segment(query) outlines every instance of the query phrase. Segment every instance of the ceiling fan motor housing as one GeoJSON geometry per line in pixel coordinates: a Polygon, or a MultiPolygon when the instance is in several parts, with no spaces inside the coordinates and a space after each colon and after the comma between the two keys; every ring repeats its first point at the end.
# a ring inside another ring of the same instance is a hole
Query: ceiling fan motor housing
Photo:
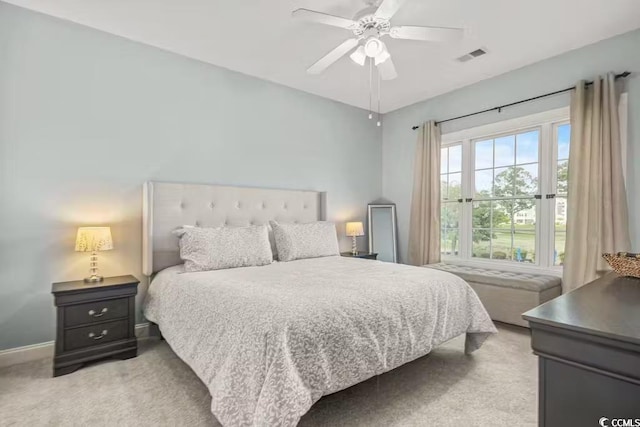
{"type": "Polygon", "coordinates": [[[357,26],[353,30],[353,32],[357,37],[371,35],[369,34],[373,33],[377,35],[382,35],[388,33],[390,29],[390,24],[389,20],[377,17],[371,13],[365,15],[356,20],[357,26]]]}

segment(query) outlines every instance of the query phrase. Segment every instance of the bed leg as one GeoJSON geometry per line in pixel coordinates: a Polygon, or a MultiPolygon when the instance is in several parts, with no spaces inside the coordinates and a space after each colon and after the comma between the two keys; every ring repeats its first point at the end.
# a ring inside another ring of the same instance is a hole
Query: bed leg
{"type": "Polygon", "coordinates": [[[150,326],[149,335],[153,337],[159,337],[160,340],[164,340],[164,338],[159,327],[156,323],[150,322],[150,326]]]}

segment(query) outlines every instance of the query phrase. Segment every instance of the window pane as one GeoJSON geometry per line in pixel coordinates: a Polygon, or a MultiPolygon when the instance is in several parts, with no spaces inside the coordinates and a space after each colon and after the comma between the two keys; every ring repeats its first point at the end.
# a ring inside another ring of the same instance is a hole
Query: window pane
{"type": "Polygon", "coordinates": [[[459,228],[460,208],[460,204],[456,202],[457,203],[443,203],[441,209],[441,228],[459,228]]]}
{"type": "Polygon", "coordinates": [[[479,141],[475,143],[475,169],[489,168],[493,167],[493,140],[488,140],[486,141],[479,141]]]}
{"type": "Polygon", "coordinates": [[[475,174],[475,198],[486,198],[492,196],[493,174],[493,170],[489,169],[490,170],[476,171],[475,174]]]}
{"type": "Polygon", "coordinates": [[[507,136],[495,139],[495,167],[505,166],[509,166],[514,164],[515,160],[515,137],[516,136],[512,135],[507,136]]]}
{"type": "Polygon", "coordinates": [[[513,238],[513,260],[519,262],[524,262],[535,263],[535,236],[536,232],[535,228],[524,228],[526,227],[515,226],[515,230],[513,238]]]}
{"type": "Polygon", "coordinates": [[[472,224],[473,228],[491,228],[491,201],[484,201],[482,202],[474,202],[472,209],[472,218],[473,216],[472,224]]]}
{"type": "Polygon", "coordinates": [[[473,237],[472,256],[478,258],[483,258],[490,259],[490,249],[491,231],[487,229],[473,229],[473,237]]]}
{"type": "Polygon", "coordinates": [[[514,226],[522,226],[525,228],[531,228],[531,226],[536,224],[536,211],[535,200],[531,199],[516,199],[510,202],[513,206],[513,218],[514,226]]]}
{"type": "Polygon", "coordinates": [[[567,205],[567,199],[563,197],[555,197],[555,207],[554,211],[555,215],[554,228],[554,265],[562,265],[564,262],[564,258],[566,235],[567,205]]]}
{"type": "Polygon", "coordinates": [[[565,252],[564,252],[566,236],[566,232],[557,232],[556,230],[555,237],[554,260],[554,266],[560,266],[564,264],[565,252]]]}
{"type": "Polygon", "coordinates": [[[462,169],[462,149],[461,145],[449,147],[449,172],[460,172],[462,169]]]}
{"type": "Polygon", "coordinates": [[[441,165],[440,170],[441,174],[444,174],[448,172],[447,166],[448,164],[448,148],[442,148],[441,151],[441,165]]]}
{"type": "Polygon", "coordinates": [[[510,228],[512,221],[512,217],[510,213],[512,211],[512,207],[514,203],[512,200],[502,200],[491,202],[491,212],[490,227],[494,228],[510,228]]]}
{"type": "Polygon", "coordinates": [[[538,163],[528,165],[518,166],[514,169],[515,189],[515,195],[535,195],[538,191],[538,163]]]}
{"type": "Polygon", "coordinates": [[[456,256],[458,255],[459,241],[459,229],[458,231],[460,216],[460,205],[458,202],[448,203],[444,202],[441,206],[441,253],[445,255],[456,256]]]}
{"type": "Polygon", "coordinates": [[[533,163],[538,162],[539,130],[528,132],[517,135],[516,140],[516,164],[533,163]]]}
{"type": "Polygon", "coordinates": [[[441,248],[441,254],[453,256],[457,256],[459,252],[459,233],[458,229],[442,229],[441,248]]]}
{"type": "Polygon", "coordinates": [[[567,199],[564,197],[555,197],[555,218],[556,230],[560,225],[563,232],[566,228],[567,216],[567,199]]]}
{"type": "Polygon", "coordinates": [[[442,173],[441,178],[441,199],[443,200],[447,200],[448,198],[448,175],[442,173]]]}
{"type": "Polygon", "coordinates": [[[557,156],[558,160],[557,165],[557,183],[555,203],[554,210],[554,243],[553,264],[560,267],[564,262],[565,252],[567,209],[567,200],[565,196],[568,192],[568,161],[570,149],[570,140],[571,128],[570,124],[565,124],[557,127],[557,156]]]}
{"type": "Polygon", "coordinates": [[[558,160],[569,159],[570,135],[570,124],[566,124],[558,126],[557,130],[557,134],[558,142],[557,140],[558,150],[558,160]]]}
{"type": "Polygon", "coordinates": [[[493,231],[491,245],[491,258],[499,260],[511,260],[511,247],[512,243],[511,236],[511,230],[495,229],[493,231]]]}
{"type": "Polygon", "coordinates": [[[557,172],[557,189],[556,193],[562,195],[566,195],[568,192],[568,160],[562,160],[558,161],[557,172]]]}
{"type": "Polygon", "coordinates": [[[453,173],[449,175],[448,185],[449,191],[449,200],[458,200],[461,196],[461,173],[453,173]]]}
{"type": "Polygon", "coordinates": [[[497,197],[506,197],[514,195],[515,182],[516,174],[514,166],[507,168],[496,168],[494,171],[495,176],[494,187],[494,195],[497,197]]]}

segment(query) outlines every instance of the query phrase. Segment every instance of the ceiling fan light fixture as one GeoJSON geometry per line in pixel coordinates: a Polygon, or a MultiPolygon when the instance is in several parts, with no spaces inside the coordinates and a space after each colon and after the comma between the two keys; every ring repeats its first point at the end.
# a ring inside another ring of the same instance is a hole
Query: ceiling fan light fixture
{"type": "Polygon", "coordinates": [[[367,56],[373,58],[377,57],[384,49],[384,45],[378,38],[374,37],[370,37],[365,43],[364,47],[364,51],[367,56]]]}
{"type": "Polygon", "coordinates": [[[375,64],[376,66],[383,63],[389,59],[391,55],[390,54],[387,49],[385,45],[383,43],[383,48],[380,54],[375,57],[375,64]]]}
{"type": "Polygon", "coordinates": [[[363,46],[359,46],[350,56],[351,60],[357,64],[361,66],[364,66],[366,59],[365,49],[363,46]]]}

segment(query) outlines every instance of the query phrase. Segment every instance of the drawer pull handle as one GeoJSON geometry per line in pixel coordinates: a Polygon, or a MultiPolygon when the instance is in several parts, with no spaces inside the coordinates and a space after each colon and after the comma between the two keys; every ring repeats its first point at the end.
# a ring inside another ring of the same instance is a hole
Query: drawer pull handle
{"type": "Polygon", "coordinates": [[[108,312],[108,308],[106,307],[99,312],[101,313],[96,313],[96,311],[92,309],[88,311],[88,314],[93,317],[97,318],[102,316],[108,312]]]}
{"type": "Polygon", "coordinates": [[[96,336],[97,335],[93,332],[90,332],[88,336],[93,339],[96,340],[102,339],[103,338],[108,334],[108,330],[104,329],[101,334],[96,336]]]}

